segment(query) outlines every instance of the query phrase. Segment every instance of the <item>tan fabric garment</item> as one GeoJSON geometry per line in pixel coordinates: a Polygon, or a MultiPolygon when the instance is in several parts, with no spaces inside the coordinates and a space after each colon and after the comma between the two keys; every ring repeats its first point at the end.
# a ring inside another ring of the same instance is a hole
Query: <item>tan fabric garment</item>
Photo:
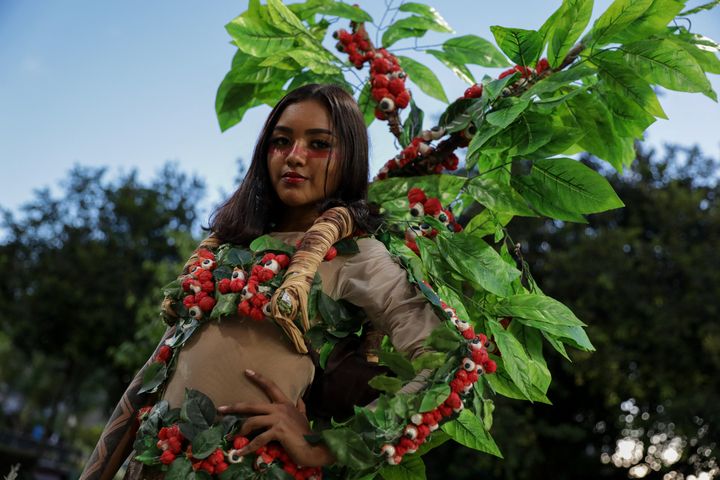
{"type": "MultiPolygon", "coordinates": [[[[177,367],[163,396],[173,408],[181,404],[185,388],[194,388],[207,394],[217,406],[243,401],[268,401],[264,393],[248,381],[242,372],[248,367],[272,379],[292,401],[296,402],[311,383],[314,373],[314,366],[309,356],[296,353],[279,328],[269,321],[260,322],[232,317],[206,323],[183,348],[178,357],[177,367]]],[[[334,299],[344,299],[363,308],[377,329],[387,334],[398,349],[409,353],[413,357],[421,353],[423,341],[440,321],[425,298],[408,282],[405,270],[394,261],[383,244],[375,239],[363,238],[358,240],[359,254],[337,257],[333,261],[321,263],[318,270],[323,282],[323,291],[334,299]]],[[[276,232],[271,235],[291,245],[301,238],[303,232],[276,232]]]]}

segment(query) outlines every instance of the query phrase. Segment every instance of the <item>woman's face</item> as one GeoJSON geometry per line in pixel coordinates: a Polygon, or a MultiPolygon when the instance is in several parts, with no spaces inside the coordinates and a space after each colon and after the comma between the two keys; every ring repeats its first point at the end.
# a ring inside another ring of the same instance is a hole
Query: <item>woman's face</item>
{"type": "Polygon", "coordinates": [[[280,200],[287,206],[292,208],[305,207],[314,207],[316,203],[335,191],[339,183],[338,161],[336,157],[337,140],[332,131],[332,125],[329,113],[319,101],[307,100],[289,105],[281,115],[270,137],[267,161],[271,182],[280,200]]]}

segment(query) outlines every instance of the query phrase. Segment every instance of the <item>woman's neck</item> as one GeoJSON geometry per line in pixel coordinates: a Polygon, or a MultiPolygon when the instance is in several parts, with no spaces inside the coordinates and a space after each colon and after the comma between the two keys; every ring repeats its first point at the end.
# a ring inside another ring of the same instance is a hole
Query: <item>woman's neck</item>
{"type": "Polygon", "coordinates": [[[310,228],[318,215],[316,204],[307,206],[293,207],[282,207],[282,211],[280,215],[279,221],[275,222],[276,224],[274,231],[283,232],[306,231],[310,228]]]}

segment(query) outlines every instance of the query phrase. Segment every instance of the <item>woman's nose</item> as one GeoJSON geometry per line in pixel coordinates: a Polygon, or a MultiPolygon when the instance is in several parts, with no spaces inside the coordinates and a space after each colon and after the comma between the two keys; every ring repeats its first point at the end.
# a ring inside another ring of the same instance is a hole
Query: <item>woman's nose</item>
{"type": "Polygon", "coordinates": [[[286,162],[294,164],[304,163],[306,159],[306,152],[304,147],[301,141],[295,141],[292,145],[291,149],[286,158],[286,162]]]}

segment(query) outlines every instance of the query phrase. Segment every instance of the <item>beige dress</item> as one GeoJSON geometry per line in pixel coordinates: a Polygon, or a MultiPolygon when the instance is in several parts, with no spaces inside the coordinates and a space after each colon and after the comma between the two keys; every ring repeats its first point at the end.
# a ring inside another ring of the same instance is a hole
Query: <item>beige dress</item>
{"type": "MultiPolygon", "coordinates": [[[[272,379],[290,400],[296,402],[312,382],[314,367],[309,355],[298,354],[279,328],[270,321],[257,322],[247,318],[229,317],[203,324],[178,354],[177,366],[162,397],[173,407],[180,406],[186,388],[197,389],[209,396],[217,407],[243,401],[268,402],[268,397],[257,387],[248,381],[243,373],[245,369],[252,369],[272,379]]],[[[343,299],[363,308],[376,329],[388,335],[396,348],[414,357],[422,351],[424,340],[440,321],[425,298],[408,282],[406,271],[394,261],[383,244],[373,238],[362,238],[357,241],[359,253],[346,256],[339,255],[331,261],[322,262],[318,269],[325,293],[336,300],[343,299]]],[[[301,238],[304,232],[274,232],[272,236],[292,246],[301,238]]]]}

